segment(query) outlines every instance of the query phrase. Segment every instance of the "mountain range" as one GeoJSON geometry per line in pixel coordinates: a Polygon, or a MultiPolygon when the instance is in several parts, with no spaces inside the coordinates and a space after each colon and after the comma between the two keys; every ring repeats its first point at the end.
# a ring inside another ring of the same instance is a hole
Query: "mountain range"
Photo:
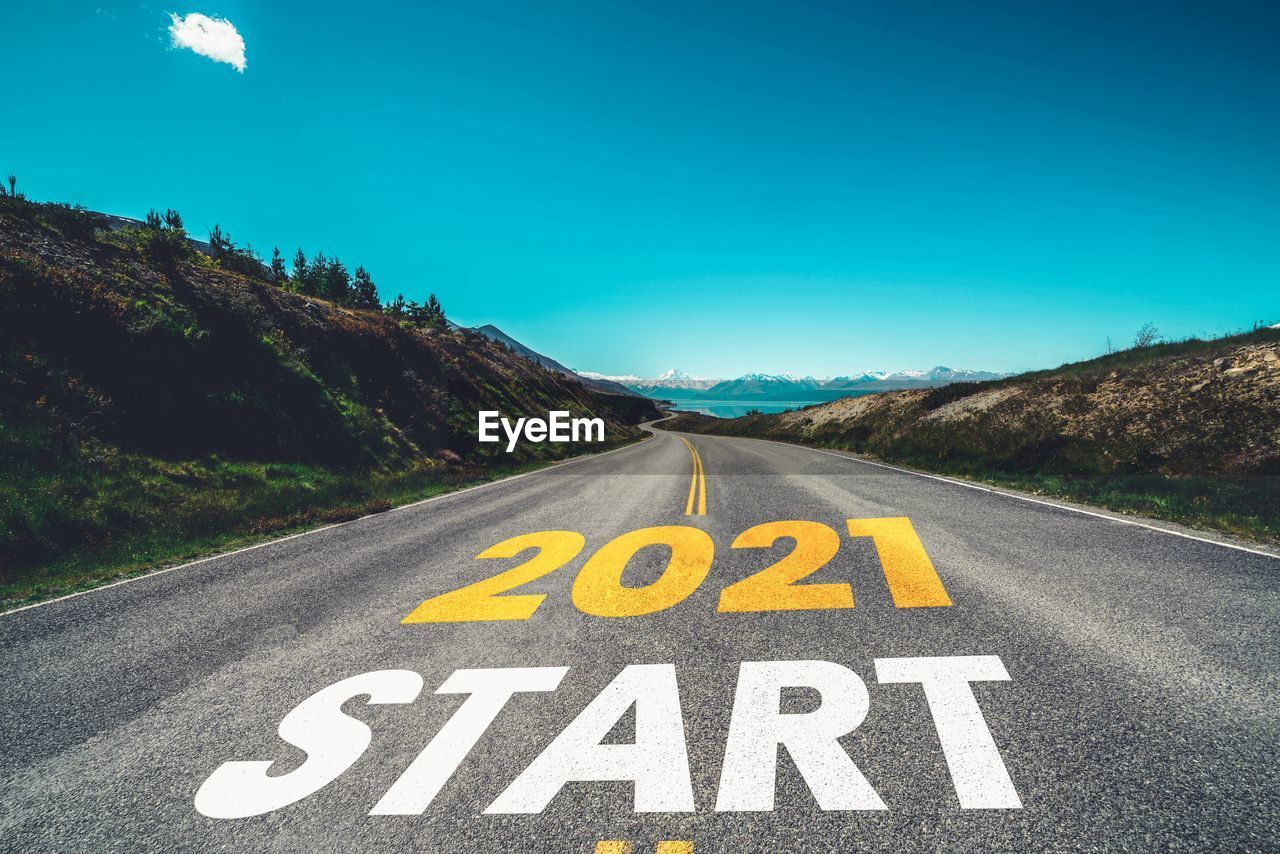
{"type": "Polygon", "coordinates": [[[653,379],[632,375],[609,375],[588,371],[575,371],[552,358],[530,348],[492,324],[472,327],[463,327],[450,323],[455,328],[477,333],[502,344],[512,351],[555,372],[578,380],[597,392],[638,396],[659,400],[776,401],[832,400],[851,395],[879,391],[932,387],[955,382],[970,382],[1002,378],[1005,374],[936,366],[928,370],[866,371],[834,377],[817,377],[753,372],[733,379],[703,378],[673,367],[653,379]]]}
{"type": "Polygon", "coordinates": [[[614,383],[646,397],[670,400],[738,400],[789,401],[833,399],[859,393],[940,386],[955,382],[970,382],[997,379],[1006,375],[993,372],[951,368],[939,365],[928,370],[878,371],[863,371],[848,375],[829,377],[798,376],[793,374],[749,373],[733,379],[715,379],[698,377],[674,368],[652,379],[629,375],[613,376],[584,371],[576,373],[593,381],[614,383]]]}
{"type": "Polygon", "coordinates": [[[832,400],[851,395],[882,391],[932,387],[957,382],[972,382],[1002,378],[1006,374],[937,366],[928,370],[864,371],[833,377],[799,376],[792,374],[749,373],[733,379],[707,378],[696,376],[674,367],[653,378],[632,375],[607,375],[595,372],[572,370],[556,360],[530,348],[492,324],[463,328],[451,322],[451,326],[473,332],[500,343],[515,353],[561,375],[576,379],[595,391],[644,397],[657,400],[778,401],[832,400]]]}

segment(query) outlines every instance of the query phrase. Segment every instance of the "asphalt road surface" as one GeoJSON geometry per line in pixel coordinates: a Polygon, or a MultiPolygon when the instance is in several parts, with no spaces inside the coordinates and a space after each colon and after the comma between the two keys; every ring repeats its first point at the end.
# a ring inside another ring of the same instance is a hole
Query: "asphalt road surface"
{"type": "Polygon", "coordinates": [[[683,851],[1275,849],[1280,828],[1280,561],[1265,549],[1243,549],[800,448],[759,441],[663,433],[628,448],[0,616],[0,850],[452,851],[683,851]],[[476,560],[479,553],[522,534],[541,549],[476,560]],[[494,584],[506,593],[468,586],[525,563],[535,553],[542,562],[494,584]],[[765,572],[794,546],[793,563],[765,572]]]}

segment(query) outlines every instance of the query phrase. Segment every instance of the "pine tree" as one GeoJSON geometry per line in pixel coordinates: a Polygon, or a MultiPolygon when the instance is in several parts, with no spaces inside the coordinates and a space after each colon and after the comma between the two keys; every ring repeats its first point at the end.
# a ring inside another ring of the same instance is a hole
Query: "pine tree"
{"type": "Polygon", "coordinates": [[[424,319],[427,325],[439,327],[443,327],[447,324],[444,312],[435,294],[431,293],[423,309],[424,319]]]}
{"type": "Polygon", "coordinates": [[[150,230],[158,231],[162,229],[163,225],[162,218],[158,211],[153,208],[148,210],[144,222],[144,227],[150,230]]]}
{"type": "Polygon", "coordinates": [[[352,287],[351,303],[353,307],[372,310],[378,308],[380,304],[376,287],[370,275],[363,266],[357,266],[352,287]]]}
{"type": "Polygon", "coordinates": [[[405,300],[403,294],[398,294],[395,299],[386,305],[385,309],[386,313],[395,318],[402,319],[407,316],[407,308],[408,304],[405,300]]]}
{"type": "Polygon", "coordinates": [[[346,268],[336,256],[325,265],[323,295],[332,301],[341,304],[348,304],[350,300],[351,282],[349,273],[346,268]]]}
{"type": "Polygon", "coordinates": [[[404,318],[413,326],[421,328],[425,322],[424,307],[412,299],[405,303],[404,314],[404,318]]]}
{"type": "Polygon", "coordinates": [[[306,276],[307,270],[307,260],[304,251],[299,247],[295,255],[293,262],[293,279],[295,284],[295,288],[300,288],[306,276]]]}
{"type": "Polygon", "coordinates": [[[163,216],[164,226],[173,230],[184,230],[184,224],[181,215],[174,209],[168,208],[163,216]]]}
{"type": "Polygon", "coordinates": [[[418,328],[437,328],[442,327],[446,324],[445,317],[441,306],[435,295],[431,294],[426,303],[420,304],[412,300],[403,303],[403,308],[400,315],[418,328]]]}
{"type": "Polygon", "coordinates": [[[284,261],[278,246],[273,248],[270,266],[273,279],[277,284],[283,284],[287,279],[287,275],[284,261]]]}
{"type": "Polygon", "coordinates": [[[327,296],[323,291],[328,264],[327,260],[323,252],[318,252],[314,258],[308,263],[304,263],[304,267],[299,282],[299,289],[302,293],[315,296],[327,296]]]}
{"type": "Polygon", "coordinates": [[[211,250],[211,256],[216,260],[220,260],[232,254],[234,250],[234,243],[228,234],[222,230],[218,224],[215,224],[209,234],[209,242],[211,250]]]}

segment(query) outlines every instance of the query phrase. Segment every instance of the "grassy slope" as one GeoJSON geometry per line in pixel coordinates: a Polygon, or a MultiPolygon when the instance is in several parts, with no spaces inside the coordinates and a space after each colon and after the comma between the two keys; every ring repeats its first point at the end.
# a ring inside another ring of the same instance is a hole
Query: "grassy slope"
{"type": "MultiPolygon", "coordinates": [[[[124,519],[131,531],[98,545],[67,551],[0,586],[0,608],[20,605],[325,525],[350,520],[444,493],[544,467],[556,461],[550,458],[484,466],[425,467],[390,473],[347,472],[314,466],[238,461],[168,461],[137,457],[123,460],[120,469],[108,472],[67,469],[51,477],[65,480],[54,490],[35,484],[36,502],[47,505],[23,508],[21,512],[68,521],[74,527],[94,532],[96,519],[124,519]],[[74,490],[85,497],[69,506],[65,496],[74,490]]],[[[630,443],[630,439],[593,447],[591,452],[630,443]]],[[[16,496],[6,486],[0,494],[6,501],[16,496]]]]}
{"type": "Polygon", "coordinates": [[[639,438],[633,425],[653,411],[644,400],[597,394],[473,334],[410,328],[378,312],[354,311],[216,268],[205,255],[156,247],[156,234],[142,231],[95,235],[83,217],[64,209],[7,201],[0,207],[0,481],[0,600],[16,601],[56,594],[137,569],[172,562],[278,533],[355,516],[547,462],[576,451],[567,446],[527,446],[511,456],[474,442],[474,413],[483,407],[521,416],[563,409],[606,418],[607,448],[639,438]]]}
{"type": "Polygon", "coordinates": [[[964,477],[1273,542],[1280,541],[1280,330],[1267,329],[1210,341],[1192,340],[1127,351],[992,382],[957,384],[931,390],[886,393],[814,406],[793,412],[727,420],[684,415],[661,426],[689,431],[756,437],[853,451],[919,469],[964,477]]]}

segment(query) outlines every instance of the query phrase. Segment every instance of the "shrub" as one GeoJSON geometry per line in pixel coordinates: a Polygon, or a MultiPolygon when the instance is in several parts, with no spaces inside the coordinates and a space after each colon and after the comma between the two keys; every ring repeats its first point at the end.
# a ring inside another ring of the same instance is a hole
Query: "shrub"
{"type": "Polygon", "coordinates": [[[79,240],[87,240],[92,238],[97,230],[106,228],[108,220],[104,216],[87,210],[81,206],[73,206],[62,203],[39,204],[39,219],[45,224],[55,229],[68,237],[79,240]]]}
{"type": "Polygon", "coordinates": [[[1148,322],[1138,329],[1133,340],[1132,349],[1146,349],[1160,342],[1161,338],[1155,324],[1148,322]]]}

